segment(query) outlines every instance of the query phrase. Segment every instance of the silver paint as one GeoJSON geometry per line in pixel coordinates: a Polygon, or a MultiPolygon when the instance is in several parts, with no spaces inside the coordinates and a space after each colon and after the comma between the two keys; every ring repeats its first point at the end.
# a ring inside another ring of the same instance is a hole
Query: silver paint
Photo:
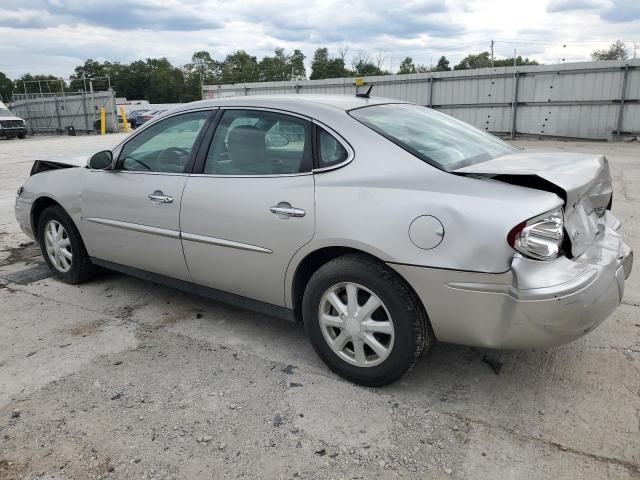
{"type": "MultiPolygon", "coordinates": [[[[389,264],[413,287],[425,306],[437,338],[444,341],[490,347],[533,347],[567,342],[593,329],[619,305],[632,254],[620,234],[620,222],[604,208],[612,185],[605,157],[583,155],[518,153],[461,169],[456,176],[433,168],[350,117],[345,110],[374,104],[398,101],[340,96],[273,95],[230,98],[189,103],[147,123],[124,142],[168,116],[195,110],[223,108],[260,108],[288,112],[312,119],[338,134],[350,153],[349,161],[341,166],[311,174],[234,177],[229,176],[118,172],[73,168],[44,172],[28,178],[16,203],[16,216],[22,229],[32,236],[30,210],[36,199],[47,196],[63,206],[77,226],[91,256],[193,282],[281,306],[294,308],[293,285],[298,266],[308,255],[325,247],[346,247],[365,252],[389,264]],[[565,208],[567,230],[572,238],[572,259],[562,256],[550,261],[531,260],[515,252],[506,242],[507,233],[518,223],[559,207],[565,208]],[[408,233],[414,219],[425,216],[437,218],[446,233],[435,249],[418,248],[408,233]],[[568,201],[551,192],[509,184],[494,177],[501,174],[538,176],[557,186],[568,201]],[[273,213],[270,208],[285,203],[305,212],[304,217],[273,213]],[[152,202],[146,197],[158,190],[173,198],[173,203],[152,202]]],[[[123,144],[113,149],[116,159],[123,144]]]]}

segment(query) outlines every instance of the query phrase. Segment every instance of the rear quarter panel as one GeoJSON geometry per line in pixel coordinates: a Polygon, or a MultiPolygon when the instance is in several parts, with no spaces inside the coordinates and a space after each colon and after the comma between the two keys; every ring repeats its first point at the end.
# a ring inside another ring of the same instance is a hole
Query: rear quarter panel
{"type": "Polygon", "coordinates": [[[501,273],[509,270],[514,251],[507,243],[507,234],[515,225],[529,218],[562,205],[562,200],[554,194],[487,180],[463,177],[437,170],[354,120],[348,129],[339,130],[354,148],[355,158],[350,164],[338,169],[316,174],[316,232],[312,241],[295,254],[287,273],[286,284],[291,287],[297,266],[310,253],[323,247],[342,246],[357,249],[372,254],[385,262],[448,269],[490,273],[501,273]],[[429,250],[418,248],[409,238],[409,228],[412,221],[422,215],[432,215],[441,221],[445,232],[442,242],[436,247],[429,250]]]}

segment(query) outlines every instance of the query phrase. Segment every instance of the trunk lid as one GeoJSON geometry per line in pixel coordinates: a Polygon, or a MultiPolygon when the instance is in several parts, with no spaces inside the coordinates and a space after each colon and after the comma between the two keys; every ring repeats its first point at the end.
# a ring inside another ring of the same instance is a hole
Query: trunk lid
{"type": "Polygon", "coordinates": [[[556,193],[565,201],[564,225],[570,241],[572,256],[579,256],[588,248],[605,228],[604,214],[611,201],[612,189],[611,177],[608,162],[604,156],[598,155],[563,153],[526,153],[522,152],[504,156],[485,162],[457,169],[453,173],[479,178],[490,179],[556,193]]]}

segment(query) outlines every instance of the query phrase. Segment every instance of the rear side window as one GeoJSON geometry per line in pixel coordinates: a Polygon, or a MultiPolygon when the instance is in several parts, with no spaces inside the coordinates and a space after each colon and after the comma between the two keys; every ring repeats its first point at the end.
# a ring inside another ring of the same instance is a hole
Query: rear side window
{"type": "Polygon", "coordinates": [[[312,161],[311,146],[311,128],[309,122],[300,118],[275,112],[252,110],[232,110],[225,111],[215,133],[209,150],[204,168],[204,174],[231,175],[235,176],[250,175],[269,175],[302,173],[310,170],[312,161]]]}
{"type": "Polygon", "coordinates": [[[344,161],[348,158],[348,153],[344,146],[333,136],[324,130],[318,127],[318,153],[319,163],[318,167],[322,168],[338,164],[344,161]]]}

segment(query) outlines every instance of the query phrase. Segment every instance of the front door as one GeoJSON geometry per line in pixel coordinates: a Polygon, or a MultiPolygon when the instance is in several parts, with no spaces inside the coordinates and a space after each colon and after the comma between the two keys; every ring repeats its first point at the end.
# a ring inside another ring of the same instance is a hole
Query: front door
{"type": "Polygon", "coordinates": [[[179,215],[182,195],[187,179],[187,171],[196,141],[210,113],[206,111],[198,111],[171,116],[140,132],[122,146],[115,170],[90,170],[82,194],[82,233],[90,256],[119,264],[184,280],[190,280],[184,259],[180,238],[179,215]]]}
{"type": "Polygon", "coordinates": [[[223,113],[212,140],[204,165],[199,173],[192,174],[187,181],[182,203],[181,224],[184,253],[191,276],[195,282],[209,287],[277,305],[284,306],[284,277],[288,265],[295,252],[312,238],[314,231],[314,179],[312,173],[311,126],[309,121],[299,117],[268,111],[229,109],[223,113]]]}

